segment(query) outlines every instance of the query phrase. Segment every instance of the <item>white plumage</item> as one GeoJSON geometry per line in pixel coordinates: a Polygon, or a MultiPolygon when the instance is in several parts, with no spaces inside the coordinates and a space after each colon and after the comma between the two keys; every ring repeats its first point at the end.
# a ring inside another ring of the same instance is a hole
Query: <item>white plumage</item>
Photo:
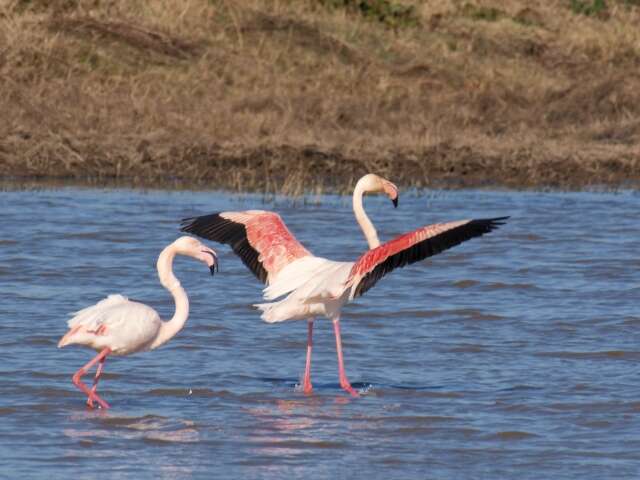
{"type": "Polygon", "coordinates": [[[97,384],[102,372],[105,360],[108,355],[126,355],[156,348],[164,344],[180,331],[188,318],[189,304],[186,293],[173,273],[172,264],[176,254],[189,256],[205,263],[213,274],[216,263],[216,253],[193,237],[183,236],[168,246],[161,253],[157,262],[158,275],[161,283],[173,296],[175,303],[175,313],[170,321],[163,322],[156,311],[147,305],[130,300],[119,294],[110,295],[96,304],[78,311],[67,323],[70,330],[61,338],[58,344],[59,348],[74,344],[84,345],[100,352],[89,363],[77,371],[73,378],[73,383],[88,396],[87,404],[92,408],[94,400],[105,409],[110,407],[96,392],[97,384]],[[92,389],[89,389],[80,379],[95,363],[99,363],[92,389]]]}
{"type": "Polygon", "coordinates": [[[74,333],[59,342],[59,348],[72,344],[82,344],[99,351],[107,347],[111,348],[111,355],[126,355],[137,352],[148,350],[156,337],[162,324],[159,314],[152,308],[144,304],[129,300],[120,294],[113,294],[94,305],[76,312],[74,317],[68,321],[68,326],[74,333]],[[99,334],[102,330],[106,333],[99,334]]]}
{"type": "Polygon", "coordinates": [[[318,257],[304,257],[289,264],[280,272],[277,279],[274,283],[263,290],[265,299],[275,299],[284,295],[288,295],[279,301],[258,304],[254,305],[263,312],[260,318],[269,323],[274,323],[289,320],[301,320],[317,316],[323,316],[331,318],[338,312],[347,299],[345,295],[345,283],[353,266],[353,262],[338,262],[318,257]]]}

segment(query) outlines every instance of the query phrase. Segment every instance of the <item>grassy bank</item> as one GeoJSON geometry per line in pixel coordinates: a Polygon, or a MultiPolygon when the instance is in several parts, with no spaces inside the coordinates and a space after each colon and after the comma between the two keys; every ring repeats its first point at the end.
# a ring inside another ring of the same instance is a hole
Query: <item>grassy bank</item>
{"type": "Polygon", "coordinates": [[[178,180],[222,188],[299,193],[303,190],[342,190],[364,171],[376,171],[404,185],[499,185],[519,187],[640,184],[640,2],[632,0],[577,0],[538,2],[507,0],[503,2],[465,1],[240,0],[123,2],[94,0],[12,0],[0,7],[0,176],[118,179],[160,185],[178,180]]]}

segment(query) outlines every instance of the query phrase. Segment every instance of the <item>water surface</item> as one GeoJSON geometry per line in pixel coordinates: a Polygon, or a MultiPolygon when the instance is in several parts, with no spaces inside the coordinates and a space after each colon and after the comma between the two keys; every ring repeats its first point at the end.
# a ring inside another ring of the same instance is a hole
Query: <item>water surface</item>
{"type": "Polygon", "coordinates": [[[329,321],[316,321],[313,371],[314,395],[306,396],[296,388],[304,368],[306,329],[304,321],[272,325],[261,322],[250,304],[260,301],[261,286],[226,246],[211,245],[221,253],[220,275],[212,278],[202,264],[179,257],[174,268],[191,298],[191,316],[183,332],[158,351],[108,360],[100,391],[113,408],[108,411],[86,409],[82,394],[71,385],[71,375],[94,354],[80,347],[55,348],[65,331],[67,315],[116,292],[153,305],[165,319],[172,315],[172,300],[158,283],[154,264],[159,251],[178,236],[179,218],[213,211],[258,208],[277,209],[298,238],[314,253],[340,260],[354,259],[367,247],[345,198],[323,197],[319,206],[282,202],[266,205],[256,196],[235,197],[213,192],[150,192],[69,188],[49,191],[4,191],[0,200],[0,478],[54,478],[343,478],[534,479],[637,478],[640,473],[640,307],[640,195],[633,193],[523,193],[477,191],[433,192],[425,196],[402,195],[396,211],[385,198],[367,198],[366,206],[383,239],[434,221],[512,215],[511,221],[496,232],[389,275],[343,312],[343,337],[347,374],[364,395],[354,400],[339,389],[333,335],[329,321]]]}

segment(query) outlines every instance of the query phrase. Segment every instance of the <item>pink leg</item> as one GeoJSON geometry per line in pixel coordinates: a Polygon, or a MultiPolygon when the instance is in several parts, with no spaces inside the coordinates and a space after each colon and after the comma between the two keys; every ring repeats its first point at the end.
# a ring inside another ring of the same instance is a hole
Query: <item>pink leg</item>
{"type": "MultiPolygon", "coordinates": [[[[93,381],[93,385],[91,389],[91,393],[95,395],[95,393],[97,390],[97,386],[103,370],[105,361],[106,360],[106,356],[99,361],[97,371],[93,381]]],[[[87,405],[92,408],[93,408],[93,401],[92,397],[89,397],[87,401],[87,405]]]]}
{"type": "Polygon", "coordinates": [[[339,372],[340,384],[342,388],[353,396],[357,397],[359,395],[352,387],[346,376],[343,359],[342,347],[341,343],[340,324],[340,320],[339,316],[335,318],[334,317],[333,322],[335,335],[338,360],[339,368],[339,372]]]}
{"type": "Polygon", "coordinates": [[[303,383],[303,390],[306,395],[312,393],[311,374],[310,376],[311,364],[311,360],[313,341],[312,343],[313,327],[313,318],[308,321],[308,332],[307,351],[305,371],[303,383]]]}
{"type": "Polygon", "coordinates": [[[107,355],[111,353],[111,349],[107,347],[104,349],[89,362],[75,373],[72,379],[73,383],[88,396],[88,402],[94,400],[103,408],[107,409],[110,408],[107,402],[102,399],[97,393],[93,392],[81,381],[81,377],[87,373],[89,369],[93,367],[97,362],[101,362],[105,359],[107,355]]]}

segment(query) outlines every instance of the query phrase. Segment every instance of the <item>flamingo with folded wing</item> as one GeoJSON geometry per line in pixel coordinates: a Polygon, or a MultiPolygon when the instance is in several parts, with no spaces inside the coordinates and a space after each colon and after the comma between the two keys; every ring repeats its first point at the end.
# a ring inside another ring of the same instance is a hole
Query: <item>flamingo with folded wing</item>
{"type": "Polygon", "coordinates": [[[265,284],[264,298],[270,302],[256,305],[262,312],[261,318],[269,323],[306,319],[308,323],[307,353],[303,385],[304,393],[311,393],[312,387],[310,374],[312,347],[313,323],[317,315],[332,319],[335,335],[341,388],[357,397],[345,373],[340,330],[340,318],[343,305],[366,292],[384,276],[393,270],[432,256],[472,238],[488,233],[502,224],[509,217],[456,221],[425,226],[399,236],[381,245],[374,227],[363,208],[363,194],[368,193],[385,193],[397,207],[398,191],[394,184],[374,174],[367,174],[357,182],[353,195],[353,207],[356,218],[369,244],[369,250],[354,262],[338,262],[312,255],[290,232],[277,213],[258,210],[219,213],[184,219],[182,230],[210,240],[228,244],[250,270],[265,284]]]}
{"type": "Polygon", "coordinates": [[[88,396],[87,405],[92,408],[94,400],[103,408],[109,408],[109,404],[99,396],[96,390],[108,355],[127,355],[142,351],[152,350],[159,347],[168,341],[180,331],[185,324],[189,313],[188,296],[171,269],[176,254],[193,257],[209,266],[212,276],[217,265],[217,256],[214,250],[204,245],[195,238],[183,236],[164,248],[157,261],[157,268],[160,282],[173,296],[175,303],[175,313],[171,320],[163,322],[156,311],[147,305],[129,300],[121,295],[110,295],[96,304],[79,311],[68,322],[69,330],[58,343],[59,348],[73,344],[78,344],[87,346],[99,352],[94,358],[74,374],[72,380],[75,385],[88,396]],[[97,362],[98,365],[91,390],[81,381],[81,377],[89,371],[97,362]]]}

